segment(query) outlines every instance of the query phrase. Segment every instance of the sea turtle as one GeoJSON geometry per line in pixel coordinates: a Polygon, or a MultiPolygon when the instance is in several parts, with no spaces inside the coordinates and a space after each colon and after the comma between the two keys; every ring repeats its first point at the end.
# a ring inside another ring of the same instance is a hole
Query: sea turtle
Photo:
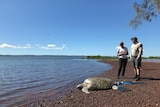
{"type": "Polygon", "coordinates": [[[77,88],[81,90],[87,94],[91,93],[87,90],[100,90],[107,89],[111,89],[115,82],[112,80],[107,78],[101,77],[93,77],[85,79],[85,81],[81,84],[77,85],[77,88]]]}

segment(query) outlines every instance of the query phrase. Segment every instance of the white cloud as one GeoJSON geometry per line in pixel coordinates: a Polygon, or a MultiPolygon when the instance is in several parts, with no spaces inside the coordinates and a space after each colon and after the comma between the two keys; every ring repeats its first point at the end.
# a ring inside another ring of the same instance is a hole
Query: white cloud
{"type": "Polygon", "coordinates": [[[17,49],[17,48],[21,49],[19,48],[23,49],[27,48],[31,48],[30,44],[26,44],[25,46],[18,46],[12,45],[5,43],[1,44],[0,43],[0,48],[12,48],[17,49]]]}
{"type": "MultiPolygon", "coordinates": [[[[66,46],[64,43],[62,46],[58,46],[54,44],[49,44],[46,46],[41,45],[39,44],[35,44],[35,46],[40,48],[41,49],[55,50],[62,50],[67,47],[66,46]]],[[[5,43],[1,43],[3,44],[0,44],[0,48],[7,48],[20,49],[24,49],[31,48],[31,45],[29,44],[27,44],[23,46],[17,45],[18,46],[5,43]]]]}
{"type": "Polygon", "coordinates": [[[62,46],[58,47],[57,45],[53,44],[48,44],[47,46],[43,46],[37,45],[39,48],[44,49],[49,49],[58,50],[62,50],[67,47],[66,46],[64,43],[62,46]]]}

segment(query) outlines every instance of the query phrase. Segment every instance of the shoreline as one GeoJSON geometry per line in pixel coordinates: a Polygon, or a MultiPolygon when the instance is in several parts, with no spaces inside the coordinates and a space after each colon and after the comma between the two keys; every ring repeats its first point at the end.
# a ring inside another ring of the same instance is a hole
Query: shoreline
{"type": "MultiPolygon", "coordinates": [[[[77,87],[72,85],[73,89],[68,92],[63,96],[61,96],[55,100],[46,100],[44,99],[36,104],[32,104],[31,103],[29,107],[39,107],[37,106],[44,107],[149,107],[159,107],[160,105],[160,92],[159,94],[160,86],[159,88],[160,80],[160,70],[159,63],[153,62],[142,62],[141,81],[139,81],[145,83],[143,84],[137,84],[123,85],[123,87],[130,89],[130,91],[122,92],[115,90],[109,89],[111,90],[107,90],[89,91],[92,93],[88,95],[79,90],[73,87],[77,87]]],[[[118,60],[103,60],[102,62],[112,65],[112,69],[106,71],[96,76],[106,77],[111,79],[115,81],[134,81],[135,80],[131,78],[134,76],[133,69],[131,65],[131,63],[129,60],[126,69],[125,77],[119,77],[121,78],[117,80],[117,78],[118,60]]]]}

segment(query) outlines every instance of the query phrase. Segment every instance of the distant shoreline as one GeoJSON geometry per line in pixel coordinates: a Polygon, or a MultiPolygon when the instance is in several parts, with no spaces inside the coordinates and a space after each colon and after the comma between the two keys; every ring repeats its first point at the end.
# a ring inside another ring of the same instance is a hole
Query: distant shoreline
{"type": "Polygon", "coordinates": [[[69,56],[67,57],[72,56],[86,56],[84,55],[0,55],[1,56],[67,56],[65,57],[69,56]]]}
{"type": "MultiPolygon", "coordinates": [[[[109,60],[118,59],[118,57],[116,56],[102,56],[98,55],[94,56],[80,55],[0,55],[0,57],[59,57],[74,58],[86,59],[90,59],[105,60],[109,60]]],[[[143,60],[154,60],[157,61],[155,60],[160,60],[160,56],[151,56],[147,57],[142,57],[143,60]]]]}
{"type": "MultiPolygon", "coordinates": [[[[116,56],[102,56],[98,55],[96,56],[86,56],[87,59],[100,59],[105,60],[118,59],[118,57],[116,56]]],[[[160,56],[150,56],[148,57],[142,57],[142,59],[160,59],[160,56]]],[[[129,57],[128,56],[128,58],[129,58],[129,57]]]]}

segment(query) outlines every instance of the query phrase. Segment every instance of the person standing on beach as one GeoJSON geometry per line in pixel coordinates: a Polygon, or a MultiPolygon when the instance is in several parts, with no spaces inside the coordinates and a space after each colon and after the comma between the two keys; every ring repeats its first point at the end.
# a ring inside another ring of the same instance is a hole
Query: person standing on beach
{"type": "Polygon", "coordinates": [[[128,49],[125,47],[123,42],[120,42],[120,45],[117,49],[117,55],[119,58],[119,65],[117,77],[119,79],[121,72],[122,69],[122,76],[126,75],[125,74],[126,67],[128,60],[128,56],[127,58],[128,53],[128,49]]]}
{"type": "Polygon", "coordinates": [[[140,69],[142,57],[143,50],[143,46],[142,43],[138,42],[138,41],[137,37],[132,37],[131,40],[133,44],[131,46],[130,58],[133,66],[134,68],[135,77],[132,79],[136,79],[136,81],[140,80],[140,69]]]}

